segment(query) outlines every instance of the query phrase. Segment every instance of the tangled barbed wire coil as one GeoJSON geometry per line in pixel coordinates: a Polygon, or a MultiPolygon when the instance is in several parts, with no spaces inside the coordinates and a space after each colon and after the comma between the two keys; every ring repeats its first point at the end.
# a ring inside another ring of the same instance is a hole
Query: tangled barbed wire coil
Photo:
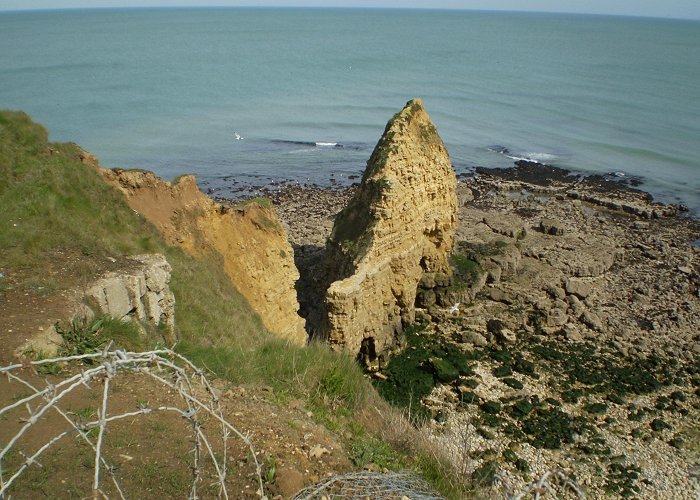
{"type": "Polygon", "coordinates": [[[112,351],[110,344],[102,352],[29,361],[0,367],[0,374],[28,389],[30,394],[0,408],[0,417],[14,410],[26,409],[26,417],[21,420],[19,428],[0,449],[0,499],[8,498],[10,489],[32,465],[39,465],[42,454],[68,436],[78,436],[92,451],[92,498],[108,498],[103,488],[105,480],[111,482],[119,498],[126,499],[126,494],[103,446],[105,434],[109,425],[127,418],[131,419],[159,412],[179,415],[190,430],[193,445],[191,482],[188,497],[192,499],[199,498],[203,479],[203,457],[208,457],[207,463],[213,468],[214,483],[218,486],[218,498],[229,498],[226,482],[229,464],[227,445],[232,436],[238,438],[247,448],[254,464],[257,495],[265,499],[262,470],[249,436],[244,434],[224,418],[216,391],[202,371],[186,358],[170,349],[159,349],[143,352],[131,352],[118,349],[112,351]],[[144,405],[132,411],[117,413],[110,413],[109,402],[114,379],[127,373],[141,375],[170,390],[179,396],[179,405],[148,406],[144,405]],[[56,432],[39,447],[28,454],[21,451],[22,461],[9,471],[3,468],[3,462],[19,443],[49,412],[57,412],[67,424],[67,429],[56,432]],[[72,417],[62,404],[71,393],[84,386],[90,388],[98,383],[103,384],[95,420],[83,422],[72,417]],[[91,361],[91,367],[51,383],[46,380],[40,385],[22,370],[31,369],[32,374],[36,368],[78,361],[91,361]],[[202,424],[203,416],[218,424],[217,451],[213,445],[211,434],[202,424]]]}

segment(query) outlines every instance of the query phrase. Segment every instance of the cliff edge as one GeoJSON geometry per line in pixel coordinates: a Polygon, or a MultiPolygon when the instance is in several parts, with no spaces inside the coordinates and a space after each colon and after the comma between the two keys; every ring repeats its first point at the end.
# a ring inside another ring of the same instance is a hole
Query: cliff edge
{"type": "Polygon", "coordinates": [[[130,207],[146,218],[159,229],[169,243],[181,245],[190,255],[201,255],[213,249],[221,255],[225,272],[250,305],[260,316],[265,327],[272,333],[297,345],[306,345],[305,321],[298,315],[299,307],[294,286],[299,275],[293,261],[293,251],[272,207],[264,200],[252,200],[235,208],[224,207],[199,191],[194,176],[185,175],[170,184],[150,172],[137,170],[101,169],[103,176],[125,194],[130,207]]]}

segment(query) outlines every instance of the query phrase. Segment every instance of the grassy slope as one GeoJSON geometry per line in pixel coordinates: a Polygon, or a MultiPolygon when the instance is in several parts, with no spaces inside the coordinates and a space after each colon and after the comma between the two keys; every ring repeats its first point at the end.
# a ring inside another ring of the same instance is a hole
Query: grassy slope
{"type": "Polygon", "coordinates": [[[375,462],[394,467],[418,467],[449,496],[462,496],[445,477],[443,467],[432,457],[426,458],[415,449],[415,443],[400,443],[407,437],[394,436],[395,447],[406,447],[398,452],[376,438],[384,423],[378,422],[358,424],[358,414],[378,415],[371,410],[383,404],[351,358],[331,352],[322,344],[299,349],[271,336],[222,271],[218,255],[196,259],[165,243],[154,227],[129,208],[121,194],[106,184],[94,168],[79,161],[80,148],[73,144],[49,144],[46,130],[23,113],[2,111],[0,117],[0,272],[16,278],[0,288],[0,294],[23,291],[41,281],[45,289],[56,291],[76,285],[69,282],[48,283],[51,269],[59,264],[88,278],[104,259],[153,252],[164,252],[173,269],[171,287],[176,297],[176,314],[180,351],[194,361],[235,383],[269,385],[280,400],[302,397],[320,420],[332,429],[349,430],[353,437],[348,444],[360,465],[368,455],[375,462]]]}

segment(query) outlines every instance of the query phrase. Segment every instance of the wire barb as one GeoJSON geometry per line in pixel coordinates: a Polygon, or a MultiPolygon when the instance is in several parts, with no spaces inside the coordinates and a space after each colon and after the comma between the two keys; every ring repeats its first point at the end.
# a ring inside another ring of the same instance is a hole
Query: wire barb
{"type": "Polygon", "coordinates": [[[6,374],[8,382],[17,382],[32,390],[31,394],[0,409],[0,416],[17,408],[25,407],[28,415],[18,430],[0,449],[0,499],[6,498],[12,486],[30,466],[41,466],[37,459],[45,452],[64,438],[76,433],[94,452],[93,469],[92,498],[107,498],[101,479],[105,475],[110,478],[120,498],[126,498],[110,460],[105,455],[104,436],[112,422],[128,418],[134,418],[158,412],[175,412],[186,420],[191,430],[194,449],[191,485],[189,489],[189,498],[199,498],[198,485],[206,475],[211,476],[219,487],[218,497],[228,499],[226,480],[228,464],[228,444],[232,434],[243,442],[254,462],[256,487],[262,499],[266,499],[260,464],[249,436],[240,431],[224,418],[216,391],[205,376],[205,371],[197,367],[189,360],[170,349],[160,349],[144,352],[132,352],[121,349],[113,350],[111,343],[102,352],[32,361],[0,367],[0,374],[6,374]],[[125,373],[139,374],[172,390],[179,396],[184,407],[170,406],[151,407],[141,403],[137,410],[112,415],[108,414],[108,403],[113,387],[113,379],[125,373]],[[103,381],[103,389],[96,420],[87,423],[75,421],[61,406],[65,398],[82,386],[91,389],[90,382],[103,381]],[[44,381],[44,387],[36,387],[22,376],[22,370],[28,367],[35,369],[43,364],[91,360],[94,366],[57,382],[44,381]],[[21,441],[34,427],[42,424],[44,415],[50,411],[57,412],[68,424],[68,429],[54,435],[28,457],[20,448],[21,441]],[[220,424],[220,443],[215,450],[211,437],[206,434],[200,417],[212,418],[220,424]],[[17,469],[9,472],[2,462],[13,450],[18,452],[24,459],[17,469]],[[202,456],[209,458],[214,470],[205,471],[202,456]],[[96,443],[92,441],[90,433],[94,429],[98,430],[96,443]],[[223,446],[222,452],[217,451],[219,446],[223,446]]]}

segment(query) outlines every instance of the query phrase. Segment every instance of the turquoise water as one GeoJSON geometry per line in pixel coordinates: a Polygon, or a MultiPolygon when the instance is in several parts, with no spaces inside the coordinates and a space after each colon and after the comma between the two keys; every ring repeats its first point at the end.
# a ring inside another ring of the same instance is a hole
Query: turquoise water
{"type": "Polygon", "coordinates": [[[411,97],[421,97],[446,143],[458,174],[478,166],[507,167],[514,157],[526,157],[583,172],[618,173],[643,179],[643,187],[665,202],[684,202],[697,211],[700,205],[700,22],[612,17],[444,11],[284,9],[153,9],[0,13],[0,108],[23,109],[50,129],[53,140],[73,140],[92,152],[107,166],[150,169],[167,178],[186,172],[196,173],[203,187],[228,197],[244,182],[259,184],[285,179],[329,185],[361,172],[388,119],[411,97]]]}

